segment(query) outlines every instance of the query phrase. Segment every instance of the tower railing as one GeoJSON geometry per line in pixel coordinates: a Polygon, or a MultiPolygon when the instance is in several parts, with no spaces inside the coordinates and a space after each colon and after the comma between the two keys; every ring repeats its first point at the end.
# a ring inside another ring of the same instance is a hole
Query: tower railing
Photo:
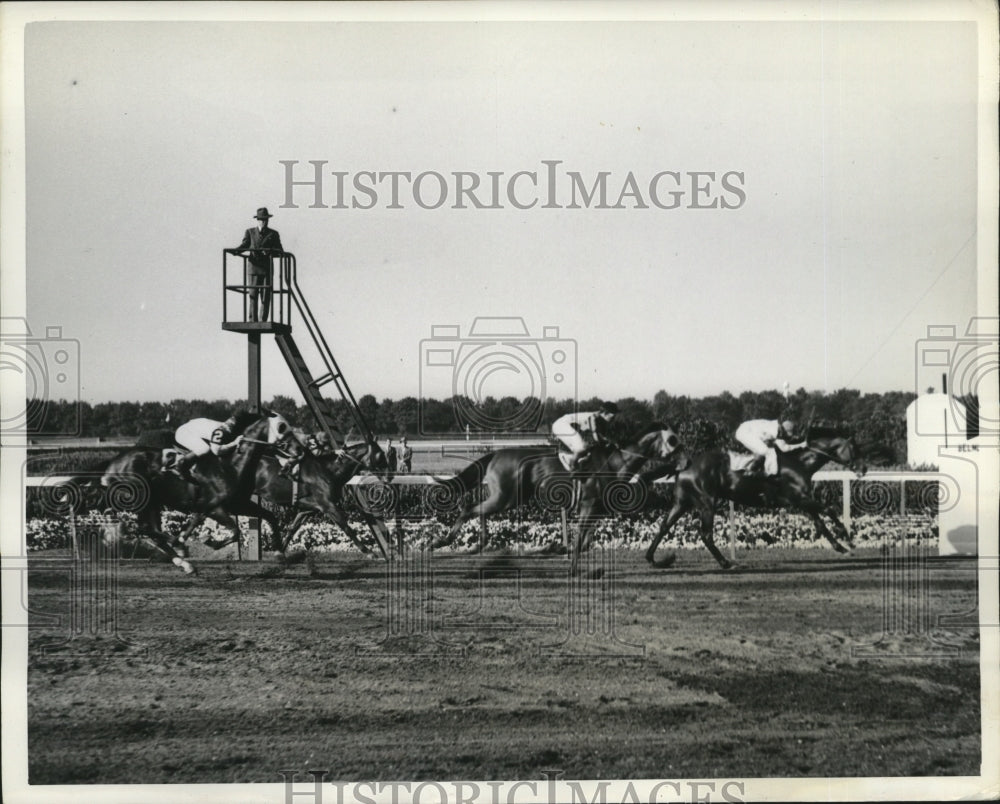
{"type": "Polygon", "coordinates": [[[254,285],[251,280],[248,252],[237,249],[223,249],[223,329],[248,333],[270,332],[276,335],[279,347],[288,361],[308,405],[316,412],[314,405],[322,395],[320,389],[330,383],[334,384],[362,438],[368,441],[375,441],[374,432],[362,413],[350,387],[298,284],[296,258],[290,251],[260,250],[271,258],[272,270],[263,283],[254,285]],[[309,367],[291,338],[293,311],[305,326],[322,364],[317,372],[309,367]],[[267,316],[255,316],[251,306],[251,294],[255,290],[258,295],[256,309],[261,310],[263,294],[270,293],[270,309],[267,316]],[[230,304],[233,293],[241,297],[239,304],[230,304]]]}

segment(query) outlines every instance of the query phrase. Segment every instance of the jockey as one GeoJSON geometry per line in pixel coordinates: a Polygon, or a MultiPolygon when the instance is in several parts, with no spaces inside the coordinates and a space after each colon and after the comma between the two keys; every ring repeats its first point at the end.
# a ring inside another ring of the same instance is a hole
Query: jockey
{"type": "Polygon", "coordinates": [[[329,436],[323,431],[319,431],[308,435],[306,441],[306,445],[310,453],[316,457],[320,457],[333,454],[334,450],[330,442],[329,436]]]}
{"type": "Polygon", "coordinates": [[[173,465],[165,468],[183,478],[188,478],[188,467],[204,455],[211,453],[222,457],[233,451],[241,443],[242,437],[235,434],[236,413],[224,422],[220,422],[205,418],[198,418],[189,421],[179,427],[175,434],[175,442],[189,451],[177,458],[173,465]]]}
{"type": "Polygon", "coordinates": [[[806,446],[805,439],[798,434],[795,424],[790,420],[752,420],[742,423],[737,429],[733,437],[757,457],[744,470],[745,475],[758,472],[762,465],[767,475],[777,474],[777,455],[775,447],[784,451],[796,449],[806,446]]]}
{"type": "Polygon", "coordinates": [[[570,471],[574,471],[586,462],[594,444],[614,444],[609,437],[609,426],[618,412],[617,406],[611,402],[605,402],[597,412],[584,412],[566,414],[554,422],[551,429],[552,435],[562,443],[570,452],[569,465],[570,471]]]}

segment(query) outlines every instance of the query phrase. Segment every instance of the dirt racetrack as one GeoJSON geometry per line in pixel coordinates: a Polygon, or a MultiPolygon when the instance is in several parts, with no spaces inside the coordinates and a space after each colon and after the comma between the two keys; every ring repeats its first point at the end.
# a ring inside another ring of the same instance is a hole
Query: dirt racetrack
{"type": "Polygon", "coordinates": [[[980,682],[974,561],[865,551],[846,559],[822,549],[771,549],[742,553],[739,572],[721,572],[704,550],[683,551],[674,570],[651,571],[638,551],[593,551],[587,580],[569,584],[565,557],[421,555],[388,566],[346,551],[285,568],[266,563],[200,561],[198,577],[187,577],[169,564],[124,560],[75,577],[94,614],[117,614],[117,637],[108,620],[91,620],[103,634],[69,637],[71,562],[55,553],[35,556],[29,574],[29,771],[31,784],[281,782],[280,769],[328,769],[328,780],[538,779],[542,770],[562,770],[567,778],[635,778],[978,775],[980,760],[980,682]]]}

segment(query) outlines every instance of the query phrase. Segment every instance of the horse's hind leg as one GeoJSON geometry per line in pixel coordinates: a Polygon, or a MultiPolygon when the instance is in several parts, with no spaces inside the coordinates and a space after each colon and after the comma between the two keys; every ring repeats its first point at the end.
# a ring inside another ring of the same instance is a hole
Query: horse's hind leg
{"type": "MultiPolygon", "coordinates": [[[[459,535],[464,525],[474,517],[485,517],[509,507],[508,495],[504,495],[500,490],[491,488],[489,497],[481,501],[469,503],[463,510],[449,531],[447,535],[431,543],[431,549],[453,544],[459,535]]],[[[482,540],[484,544],[488,539],[488,531],[485,527],[482,540]]],[[[472,547],[472,552],[478,551],[479,545],[472,547]]]]}
{"type": "Polygon", "coordinates": [[[449,546],[454,542],[465,523],[471,518],[473,509],[477,506],[474,502],[464,508],[460,513],[456,521],[446,534],[430,543],[429,548],[433,550],[442,547],[449,546]]]}

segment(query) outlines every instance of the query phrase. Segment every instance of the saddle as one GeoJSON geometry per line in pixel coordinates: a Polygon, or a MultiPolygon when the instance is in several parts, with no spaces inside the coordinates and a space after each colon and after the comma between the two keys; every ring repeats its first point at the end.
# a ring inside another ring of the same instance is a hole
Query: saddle
{"type": "MultiPolygon", "coordinates": [[[[731,470],[735,472],[745,472],[754,464],[759,462],[760,456],[750,453],[737,452],[730,450],[728,452],[731,470]]],[[[764,476],[772,476],[778,473],[776,450],[772,449],[764,456],[763,467],[763,472],[764,476]]]]}
{"type": "Polygon", "coordinates": [[[736,452],[729,449],[728,453],[730,465],[730,469],[734,472],[743,472],[759,457],[751,453],[736,452]]]}

